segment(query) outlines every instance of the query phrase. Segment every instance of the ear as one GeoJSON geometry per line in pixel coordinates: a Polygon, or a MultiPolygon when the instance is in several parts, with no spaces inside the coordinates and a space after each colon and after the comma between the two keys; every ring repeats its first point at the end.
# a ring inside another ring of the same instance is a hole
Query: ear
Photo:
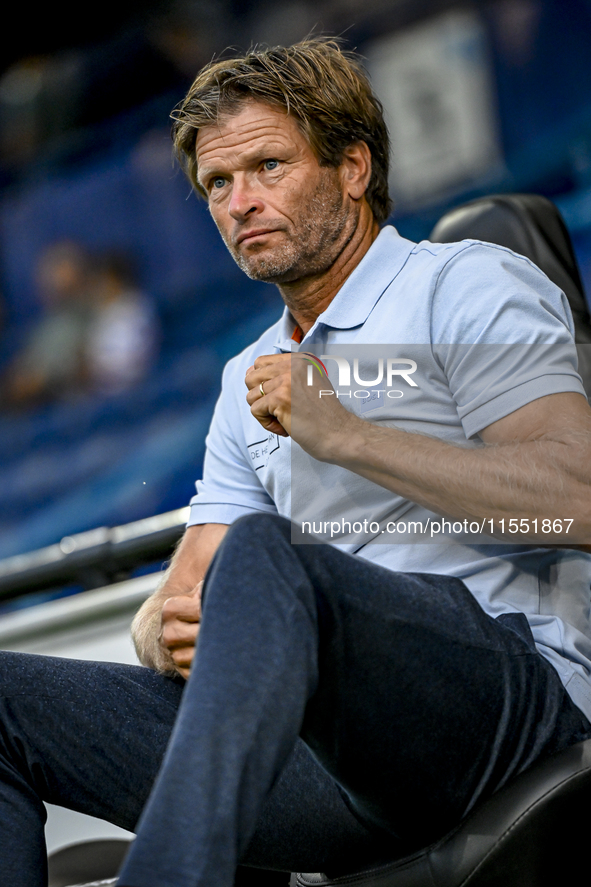
{"type": "Polygon", "coordinates": [[[357,200],[361,199],[365,193],[371,177],[372,165],[371,153],[366,143],[361,140],[348,146],[343,153],[343,159],[339,167],[340,174],[343,187],[343,193],[348,194],[352,199],[357,200]]]}

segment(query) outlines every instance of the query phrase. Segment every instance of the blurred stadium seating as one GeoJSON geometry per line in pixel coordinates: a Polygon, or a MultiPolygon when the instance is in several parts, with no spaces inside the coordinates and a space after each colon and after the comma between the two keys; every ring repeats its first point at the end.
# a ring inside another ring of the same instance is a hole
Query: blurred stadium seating
{"type": "MultiPolygon", "coordinates": [[[[247,280],[232,263],[203,204],[193,196],[183,175],[172,167],[167,115],[182,94],[167,83],[165,92],[85,128],[71,129],[46,143],[31,162],[0,178],[0,290],[6,309],[0,348],[0,370],[17,350],[38,313],[34,282],[35,261],[44,247],[61,238],[75,238],[88,250],[122,249],[132,256],[140,272],[140,287],[154,299],[162,328],[161,354],[147,379],[129,392],[109,397],[84,397],[0,416],[0,559],[57,542],[63,537],[98,526],[114,526],[186,505],[201,470],[205,435],[217,394],[222,365],[279,316],[281,305],[274,288],[247,280]]],[[[572,233],[588,292],[591,272],[591,71],[587,44],[591,33],[591,7],[583,0],[501,0],[478,5],[494,86],[502,160],[486,170],[412,206],[400,201],[393,219],[404,235],[421,240],[446,208],[490,191],[536,191],[556,200],[572,233]]],[[[234,9],[237,38],[247,45],[250,39],[289,40],[302,38],[321,9],[334,32],[348,28],[347,38],[371,59],[373,41],[459,7],[454,2],[378,3],[370,10],[363,2],[299,4],[299,16],[268,17],[272,5],[262,1],[234,9]]]]}
{"type": "Polygon", "coordinates": [[[0,414],[0,558],[41,547],[94,526],[119,524],[187,504],[201,467],[205,435],[219,388],[222,365],[279,316],[282,306],[274,288],[249,281],[234,266],[208,216],[205,204],[194,199],[184,178],[173,171],[168,133],[161,129],[139,137],[137,142],[61,174],[33,181],[0,201],[3,260],[3,286],[10,325],[1,355],[5,365],[38,313],[34,284],[35,260],[42,248],[60,238],[72,237],[89,249],[123,246],[141,268],[141,285],[154,298],[162,329],[160,355],[148,378],[128,392],[109,397],[80,397],[25,411],[0,414]]]}
{"type": "Polygon", "coordinates": [[[199,296],[215,300],[216,310],[203,318],[191,302],[180,302],[188,307],[166,310],[164,345],[158,365],[145,383],[122,395],[100,400],[93,399],[46,406],[42,410],[0,417],[0,555],[6,557],[50,544],[65,535],[103,525],[123,523],[187,504],[202,462],[205,436],[218,391],[224,361],[242,349],[279,316],[280,307],[266,304],[253,317],[249,309],[258,296],[258,287],[246,284],[240,293],[232,290],[232,299],[213,289],[200,290],[199,296]],[[198,331],[199,347],[190,340],[192,331],[198,331]]]}

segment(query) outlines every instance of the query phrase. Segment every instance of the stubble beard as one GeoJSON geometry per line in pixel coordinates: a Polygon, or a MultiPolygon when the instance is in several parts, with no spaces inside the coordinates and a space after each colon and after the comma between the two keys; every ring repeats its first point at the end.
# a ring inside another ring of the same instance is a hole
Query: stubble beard
{"type": "MultiPolygon", "coordinates": [[[[224,236],[224,241],[236,263],[249,278],[278,285],[293,282],[325,272],[333,265],[341,251],[349,241],[355,229],[355,222],[343,198],[336,169],[323,168],[324,174],[312,194],[304,211],[295,219],[294,232],[286,231],[282,224],[277,227],[285,233],[275,250],[263,249],[245,255],[224,236]],[[351,230],[345,234],[348,225],[351,230]]],[[[268,227],[274,227],[271,220],[268,227]]]]}

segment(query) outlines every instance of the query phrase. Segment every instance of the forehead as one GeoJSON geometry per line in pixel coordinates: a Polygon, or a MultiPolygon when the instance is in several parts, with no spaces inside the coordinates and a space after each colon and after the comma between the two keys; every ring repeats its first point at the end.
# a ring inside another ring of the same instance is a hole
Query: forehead
{"type": "Polygon", "coordinates": [[[287,150],[313,154],[308,142],[302,132],[296,119],[284,110],[260,102],[246,101],[236,114],[223,115],[214,123],[200,128],[196,141],[196,156],[198,167],[207,166],[217,161],[236,159],[247,153],[262,150],[268,145],[287,150]]]}

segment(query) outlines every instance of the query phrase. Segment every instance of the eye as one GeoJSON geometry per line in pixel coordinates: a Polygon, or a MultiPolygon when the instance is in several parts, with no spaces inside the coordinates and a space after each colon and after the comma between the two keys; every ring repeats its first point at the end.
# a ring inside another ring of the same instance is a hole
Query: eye
{"type": "Polygon", "coordinates": [[[278,160],[273,159],[269,159],[264,162],[264,169],[270,171],[272,171],[278,168],[279,164],[278,160]]]}
{"type": "Polygon", "coordinates": [[[217,176],[211,180],[210,187],[213,189],[220,189],[224,187],[226,180],[221,176],[217,176]]]}

